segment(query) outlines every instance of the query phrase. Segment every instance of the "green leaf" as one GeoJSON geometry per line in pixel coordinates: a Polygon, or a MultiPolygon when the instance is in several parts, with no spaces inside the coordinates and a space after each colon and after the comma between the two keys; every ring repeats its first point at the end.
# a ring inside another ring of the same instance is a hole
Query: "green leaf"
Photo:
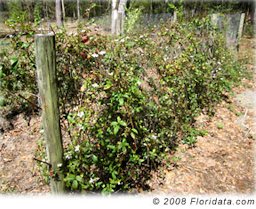
{"type": "Polygon", "coordinates": [[[169,3],[168,5],[170,9],[176,10],[177,9],[175,5],[173,3],[169,3]]]}
{"type": "Polygon", "coordinates": [[[115,150],[115,146],[113,145],[107,145],[107,148],[114,150],[115,150]]]}
{"type": "Polygon", "coordinates": [[[126,122],[121,120],[120,122],[119,120],[119,124],[122,126],[126,127],[127,125],[127,123],[126,122]]]}
{"type": "Polygon", "coordinates": [[[95,155],[93,155],[92,158],[93,162],[96,163],[98,162],[98,157],[95,155]]]}
{"type": "Polygon", "coordinates": [[[0,77],[1,79],[4,75],[2,68],[3,70],[3,66],[0,65],[0,77]]]}
{"type": "Polygon", "coordinates": [[[79,182],[83,182],[83,178],[80,176],[76,176],[76,180],[79,182]]]}
{"type": "Polygon", "coordinates": [[[115,136],[117,134],[120,128],[121,127],[117,125],[115,126],[114,127],[114,132],[113,132],[115,136]]]}
{"type": "Polygon", "coordinates": [[[94,185],[96,185],[96,187],[98,187],[102,185],[104,183],[102,182],[98,182],[94,185]]]}
{"type": "Polygon", "coordinates": [[[5,102],[5,100],[3,96],[0,96],[0,107],[4,106],[5,102]]]}
{"type": "Polygon", "coordinates": [[[26,42],[22,43],[22,46],[21,47],[25,49],[29,47],[31,45],[28,43],[24,43],[26,42]]]}
{"type": "Polygon", "coordinates": [[[134,133],[132,131],[130,134],[133,139],[136,139],[136,137],[134,133]]]}
{"type": "Polygon", "coordinates": [[[72,189],[75,190],[78,188],[78,181],[76,180],[75,179],[72,183],[72,189]]]}
{"type": "Polygon", "coordinates": [[[121,98],[119,100],[119,104],[121,107],[124,103],[124,100],[125,99],[121,98]]]}
{"type": "Polygon", "coordinates": [[[68,174],[68,175],[65,179],[65,181],[72,181],[77,177],[73,174],[68,174]]]}
{"type": "Polygon", "coordinates": [[[112,87],[112,83],[109,81],[108,80],[104,86],[104,90],[107,90],[111,88],[112,87]]]}
{"type": "Polygon", "coordinates": [[[116,126],[119,124],[115,121],[110,123],[112,124],[111,125],[115,127],[116,126]]]}
{"type": "Polygon", "coordinates": [[[115,171],[114,170],[111,174],[114,181],[116,178],[116,176],[117,172],[115,171]]]}
{"type": "Polygon", "coordinates": [[[122,147],[122,152],[126,153],[127,149],[126,147],[122,147]]]}
{"type": "Polygon", "coordinates": [[[10,62],[13,68],[18,62],[18,58],[16,57],[12,57],[10,60],[10,62]]]}
{"type": "Polygon", "coordinates": [[[134,128],[130,129],[136,134],[138,134],[138,131],[134,128]]]}

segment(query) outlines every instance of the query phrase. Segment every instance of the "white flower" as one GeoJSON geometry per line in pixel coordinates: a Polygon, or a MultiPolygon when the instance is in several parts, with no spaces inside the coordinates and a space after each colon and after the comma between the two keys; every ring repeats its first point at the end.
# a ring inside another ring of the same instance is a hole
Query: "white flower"
{"type": "Polygon", "coordinates": [[[96,88],[100,86],[96,83],[95,83],[91,85],[93,86],[91,87],[96,88]]]}
{"type": "Polygon", "coordinates": [[[73,34],[73,32],[68,32],[67,34],[68,36],[72,36],[73,34]]]}
{"type": "Polygon", "coordinates": [[[70,153],[68,153],[65,158],[68,160],[70,160],[72,157],[70,153]]]}
{"type": "Polygon", "coordinates": [[[157,138],[157,136],[155,135],[150,136],[152,137],[152,139],[156,140],[157,138]]]}
{"type": "Polygon", "coordinates": [[[221,62],[218,61],[217,64],[220,65],[221,65],[221,62]]]}
{"type": "Polygon", "coordinates": [[[163,97],[166,101],[168,99],[168,95],[164,95],[163,97]]]}
{"type": "Polygon", "coordinates": [[[44,133],[44,129],[42,129],[39,131],[42,135],[44,133]]]}
{"type": "Polygon", "coordinates": [[[123,43],[126,41],[123,39],[121,39],[120,42],[123,43]]]}
{"type": "Polygon", "coordinates": [[[84,112],[80,112],[76,115],[78,115],[79,118],[80,116],[80,118],[84,116],[84,112]]]}
{"type": "Polygon", "coordinates": [[[80,145],[76,145],[78,146],[75,146],[75,152],[79,152],[80,148],[80,145]]]}
{"type": "Polygon", "coordinates": [[[94,178],[90,178],[89,183],[93,183],[99,180],[98,176],[97,178],[92,179],[94,178]]]}
{"type": "Polygon", "coordinates": [[[60,167],[58,168],[62,167],[62,163],[60,163],[56,165],[58,166],[56,167],[60,167]]]}
{"type": "Polygon", "coordinates": [[[103,55],[106,54],[106,51],[101,51],[100,50],[99,55],[103,55]]]}
{"type": "Polygon", "coordinates": [[[93,52],[92,57],[97,58],[99,55],[95,53],[94,54],[93,52]]]}
{"type": "Polygon", "coordinates": [[[112,72],[108,72],[107,71],[108,75],[112,76],[114,73],[112,72]]]}

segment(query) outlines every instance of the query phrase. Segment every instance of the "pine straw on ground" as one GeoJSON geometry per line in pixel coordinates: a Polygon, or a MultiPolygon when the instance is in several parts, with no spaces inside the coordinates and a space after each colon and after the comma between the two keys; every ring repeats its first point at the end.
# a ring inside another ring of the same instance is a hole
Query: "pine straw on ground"
{"type": "Polygon", "coordinates": [[[41,135],[39,132],[40,128],[40,116],[34,116],[31,121],[29,127],[24,117],[20,113],[15,120],[14,118],[13,124],[15,128],[12,130],[3,134],[0,138],[0,193],[17,193],[21,194],[26,193],[45,193],[50,191],[49,186],[45,184],[41,177],[37,167],[36,163],[33,159],[37,148],[37,141],[40,139],[41,135]]]}

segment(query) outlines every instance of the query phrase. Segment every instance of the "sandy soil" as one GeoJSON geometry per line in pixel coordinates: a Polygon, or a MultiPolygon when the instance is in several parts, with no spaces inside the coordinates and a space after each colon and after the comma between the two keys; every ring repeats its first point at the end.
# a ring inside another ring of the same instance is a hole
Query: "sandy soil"
{"type": "Polygon", "coordinates": [[[12,130],[3,134],[0,140],[0,192],[5,193],[41,193],[48,192],[49,190],[48,186],[44,184],[43,180],[40,176],[36,163],[33,159],[37,148],[37,142],[40,138],[41,134],[39,133],[40,127],[40,118],[36,116],[32,118],[30,126],[27,125],[27,122],[21,114],[12,122],[15,128],[12,130]]]}
{"type": "Polygon", "coordinates": [[[173,162],[173,166],[169,169],[163,169],[162,179],[158,173],[154,173],[153,178],[150,183],[154,193],[167,194],[167,193],[190,194],[223,194],[227,193],[232,194],[242,193],[249,194],[255,192],[254,169],[254,149],[256,132],[255,125],[255,121],[253,109],[241,107],[236,99],[245,92],[243,92],[233,99],[232,103],[227,103],[223,102],[217,109],[215,116],[212,119],[202,115],[197,121],[197,126],[201,129],[207,130],[207,136],[197,138],[197,142],[195,147],[191,148],[185,145],[178,146],[175,154],[170,157],[173,162]]]}

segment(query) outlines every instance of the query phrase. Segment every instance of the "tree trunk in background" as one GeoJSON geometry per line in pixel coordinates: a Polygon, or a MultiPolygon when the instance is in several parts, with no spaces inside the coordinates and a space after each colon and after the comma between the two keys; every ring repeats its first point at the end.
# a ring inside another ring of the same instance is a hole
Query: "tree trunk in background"
{"type": "Polygon", "coordinates": [[[80,0],[77,0],[77,19],[80,20],[80,0]]]}
{"type": "Polygon", "coordinates": [[[151,18],[151,14],[153,13],[153,2],[154,1],[150,0],[150,12],[149,13],[151,18]]]}
{"type": "Polygon", "coordinates": [[[118,0],[112,0],[112,9],[111,24],[111,30],[112,34],[116,34],[117,32],[117,27],[118,11],[118,0]]]}
{"type": "Polygon", "coordinates": [[[62,5],[62,9],[63,21],[65,21],[66,14],[65,13],[65,9],[64,0],[61,0],[62,5]]]}
{"type": "Polygon", "coordinates": [[[255,27],[256,19],[256,2],[253,2],[253,10],[252,14],[253,18],[253,23],[255,27]]]}
{"type": "Polygon", "coordinates": [[[62,17],[62,11],[61,4],[61,0],[56,0],[55,10],[56,12],[56,19],[57,27],[61,27],[63,26],[62,17]]]}
{"type": "Polygon", "coordinates": [[[3,20],[3,16],[2,18],[3,14],[2,16],[3,8],[3,4],[2,0],[0,0],[0,22],[4,21],[3,20]]]}
{"type": "Polygon", "coordinates": [[[256,30],[256,2],[253,2],[253,18],[252,22],[254,34],[255,34],[256,30]]]}
{"type": "Polygon", "coordinates": [[[124,32],[124,25],[125,13],[125,9],[127,1],[128,0],[112,0],[112,11],[111,30],[112,34],[114,34],[118,35],[124,32]]]}
{"type": "Polygon", "coordinates": [[[120,0],[119,6],[118,9],[118,25],[120,26],[120,30],[119,30],[122,35],[124,33],[124,29],[125,15],[125,11],[127,0],[120,0]]]}
{"type": "Polygon", "coordinates": [[[73,21],[77,20],[76,19],[76,12],[77,11],[73,10],[73,21]]]}

